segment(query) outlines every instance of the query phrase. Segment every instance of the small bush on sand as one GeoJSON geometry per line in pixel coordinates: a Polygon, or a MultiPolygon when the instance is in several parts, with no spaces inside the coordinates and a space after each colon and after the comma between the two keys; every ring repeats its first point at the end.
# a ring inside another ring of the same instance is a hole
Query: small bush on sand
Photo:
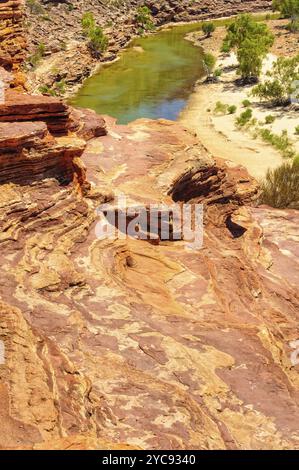
{"type": "Polygon", "coordinates": [[[242,102],[243,107],[248,108],[252,105],[251,104],[250,100],[246,99],[242,102]]]}
{"type": "Polygon", "coordinates": [[[215,106],[214,113],[217,114],[225,114],[227,113],[228,105],[223,103],[219,101],[218,100],[215,106]]]}
{"type": "Polygon", "coordinates": [[[283,130],[281,134],[276,134],[272,133],[269,129],[259,129],[259,135],[264,142],[268,143],[281,153],[284,158],[293,158],[296,156],[296,152],[294,148],[293,143],[289,137],[287,130],[283,130]]]}
{"type": "Polygon", "coordinates": [[[207,38],[211,37],[212,33],[215,31],[216,27],[214,23],[212,22],[207,22],[202,25],[202,30],[206,36],[207,38]]]}
{"type": "Polygon", "coordinates": [[[228,106],[227,110],[229,114],[235,114],[237,110],[237,107],[235,105],[232,105],[228,106]]]}
{"type": "Polygon", "coordinates": [[[275,116],[271,115],[267,115],[265,118],[265,124],[268,124],[266,125],[272,124],[275,120],[276,119],[275,116]]]}
{"type": "Polygon", "coordinates": [[[240,114],[236,119],[236,123],[237,127],[243,127],[246,125],[248,125],[252,118],[253,113],[252,109],[248,108],[248,109],[240,114]]]}

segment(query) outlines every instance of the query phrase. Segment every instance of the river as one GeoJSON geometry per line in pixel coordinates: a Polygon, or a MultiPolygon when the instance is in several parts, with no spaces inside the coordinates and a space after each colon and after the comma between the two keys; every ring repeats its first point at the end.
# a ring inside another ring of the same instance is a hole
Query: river
{"type": "Polygon", "coordinates": [[[102,66],[98,73],[86,80],[76,96],[71,101],[72,105],[93,109],[100,114],[107,114],[118,119],[118,123],[125,124],[141,117],[154,118],[163,118],[175,120],[185,105],[196,81],[203,75],[202,50],[184,39],[187,33],[200,29],[200,24],[188,24],[165,29],[149,36],[135,39],[128,48],[121,53],[118,61],[102,66]]]}
{"type": "MultiPolygon", "coordinates": [[[[133,40],[128,48],[121,52],[119,60],[109,64],[104,64],[96,74],[86,80],[76,95],[69,103],[75,106],[89,108],[94,110],[99,114],[106,114],[116,118],[120,124],[126,124],[138,118],[161,118],[176,120],[186,104],[194,88],[196,81],[204,75],[203,60],[203,50],[184,38],[191,32],[200,30],[202,22],[175,26],[160,30],[154,34],[133,40]]],[[[232,19],[215,20],[217,26],[228,24],[232,19]]],[[[264,20],[265,14],[258,14],[255,19],[264,20]]]]}

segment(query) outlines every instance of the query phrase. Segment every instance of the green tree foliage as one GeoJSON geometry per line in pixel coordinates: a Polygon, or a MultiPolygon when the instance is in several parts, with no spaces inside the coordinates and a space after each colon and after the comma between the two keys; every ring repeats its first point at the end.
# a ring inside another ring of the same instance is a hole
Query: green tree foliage
{"type": "Polygon", "coordinates": [[[83,33],[86,37],[88,36],[90,31],[96,27],[96,24],[94,16],[92,12],[85,12],[82,17],[81,21],[83,32],[83,33]]]}
{"type": "Polygon", "coordinates": [[[221,50],[225,52],[235,49],[237,51],[237,55],[239,62],[239,73],[244,81],[251,81],[259,76],[261,72],[263,60],[269,51],[274,41],[274,35],[269,31],[268,27],[265,23],[257,22],[250,14],[241,14],[228,27],[226,36],[221,50]]]}
{"type": "Polygon", "coordinates": [[[104,33],[102,28],[96,24],[96,22],[93,13],[89,12],[85,12],[83,16],[81,22],[84,36],[88,38],[88,46],[92,56],[97,58],[107,49],[108,43],[108,38],[104,33]]]}
{"type": "Polygon", "coordinates": [[[214,32],[216,28],[214,23],[212,22],[207,22],[202,25],[202,30],[206,36],[207,37],[211,37],[212,33],[214,32]]]}
{"type": "Polygon", "coordinates": [[[291,21],[287,27],[289,30],[294,32],[299,30],[299,0],[273,0],[272,5],[274,10],[278,10],[284,18],[289,18],[292,20],[291,21]]]}
{"type": "Polygon", "coordinates": [[[261,194],[259,202],[277,208],[286,208],[299,209],[299,158],[297,157],[291,162],[287,162],[273,170],[268,170],[265,178],[261,184],[261,194]]]}
{"type": "Polygon", "coordinates": [[[137,9],[136,20],[137,24],[145,31],[149,31],[153,29],[154,29],[154,23],[153,23],[151,10],[146,6],[142,6],[137,9]]]}
{"type": "Polygon", "coordinates": [[[209,53],[205,53],[203,58],[204,64],[207,70],[209,75],[212,74],[216,64],[216,58],[213,54],[209,53]]]}
{"type": "Polygon", "coordinates": [[[238,49],[237,54],[239,65],[238,71],[244,81],[248,81],[255,80],[260,76],[262,68],[263,60],[265,54],[261,49],[260,44],[258,40],[246,38],[238,49]]]}
{"type": "Polygon", "coordinates": [[[264,82],[257,85],[252,91],[253,96],[257,96],[262,100],[271,101],[273,105],[285,105],[290,103],[292,97],[299,100],[299,54],[295,57],[291,58],[283,57],[279,57],[272,67],[272,70],[267,72],[267,77],[264,82]]]}
{"type": "Polygon", "coordinates": [[[292,32],[297,32],[299,29],[299,0],[273,0],[272,5],[273,3],[273,9],[276,10],[280,11],[281,15],[285,18],[290,18],[291,22],[287,25],[287,29],[292,32]]]}

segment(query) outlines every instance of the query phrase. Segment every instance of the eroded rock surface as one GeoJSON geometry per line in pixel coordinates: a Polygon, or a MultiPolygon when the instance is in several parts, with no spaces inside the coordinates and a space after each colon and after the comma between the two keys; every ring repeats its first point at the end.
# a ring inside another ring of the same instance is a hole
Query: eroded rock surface
{"type": "Polygon", "coordinates": [[[298,339],[298,260],[298,212],[249,207],[257,189],[256,184],[242,168],[229,166],[207,154],[193,136],[176,124],[165,121],[140,120],[127,126],[117,126],[111,118],[96,118],[80,111],[85,117],[88,142],[69,132],[65,137],[53,137],[45,120],[30,122],[1,124],[0,174],[6,175],[0,185],[0,335],[5,347],[5,362],[0,367],[1,418],[0,447],[5,448],[86,448],[203,449],[248,449],[298,448],[298,367],[291,363],[292,348],[289,343],[298,339]],[[133,239],[98,239],[96,235],[97,209],[105,201],[114,206],[118,194],[126,194],[128,207],[146,206],[150,203],[204,203],[204,245],[202,250],[188,250],[184,241],[150,241],[133,239]],[[55,153],[55,173],[48,172],[48,163],[58,146],[61,153],[55,153]],[[105,124],[107,134],[96,137],[99,121],[105,124]],[[12,162],[18,162],[17,169],[4,170],[12,162]],[[38,166],[32,166],[30,155],[38,160],[38,166]],[[17,178],[7,181],[8,174],[15,174],[17,178]],[[26,179],[31,174],[30,185],[26,179]]]}
{"type": "Polygon", "coordinates": [[[23,11],[25,6],[23,0],[1,0],[0,3],[0,66],[11,71],[12,68],[17,69],[24,59],[26,53],[25,49],[26,45],[23,29],[23,11]]]}

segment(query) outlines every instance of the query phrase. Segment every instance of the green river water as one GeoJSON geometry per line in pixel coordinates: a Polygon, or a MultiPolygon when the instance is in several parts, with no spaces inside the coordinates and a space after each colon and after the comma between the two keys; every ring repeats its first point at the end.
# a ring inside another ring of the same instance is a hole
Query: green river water
{"type": "Polygon", "coordinates": [[[107,114],[118,119],[119,123],[125,124],[140,117],[176,119],[183,108],[196,82],[204,73],[202,61],[202,50],[183,38],[190,32],[200,29],[200,24],[189,24],[160,31],[150,36],[136,39],[130,44],[129,48],[122,52],[118,61],[103,66],[100,71],[85,81],[75,98],[70,101],[72,105],[93,109],[100,114],[107,114]]]}
{"type": "MultiPolygon", "coordinates": [[[[164,118],[172,120],[176,120],[180,112],[184,108],[196,82],[204,73],[202,58],[203,50],[184,39],[187,33],[200,30],[202,23],[176,26],[162,30],[152,35],[134,40],[127,49],[122,52],[118,61],[103,66],[100,71],[85,81],[78,93],[71,101],[71,105],[93,109],[100,114],[107,114],[118,119],[118,123],[125,124],[141,117],[152,118],[164,118]]],[[[227,24],[229,20],[217,20],[217,26],[227,24]]],[[[264,19],[264,15],[259,15],[258,19],[264,19]]]]}

